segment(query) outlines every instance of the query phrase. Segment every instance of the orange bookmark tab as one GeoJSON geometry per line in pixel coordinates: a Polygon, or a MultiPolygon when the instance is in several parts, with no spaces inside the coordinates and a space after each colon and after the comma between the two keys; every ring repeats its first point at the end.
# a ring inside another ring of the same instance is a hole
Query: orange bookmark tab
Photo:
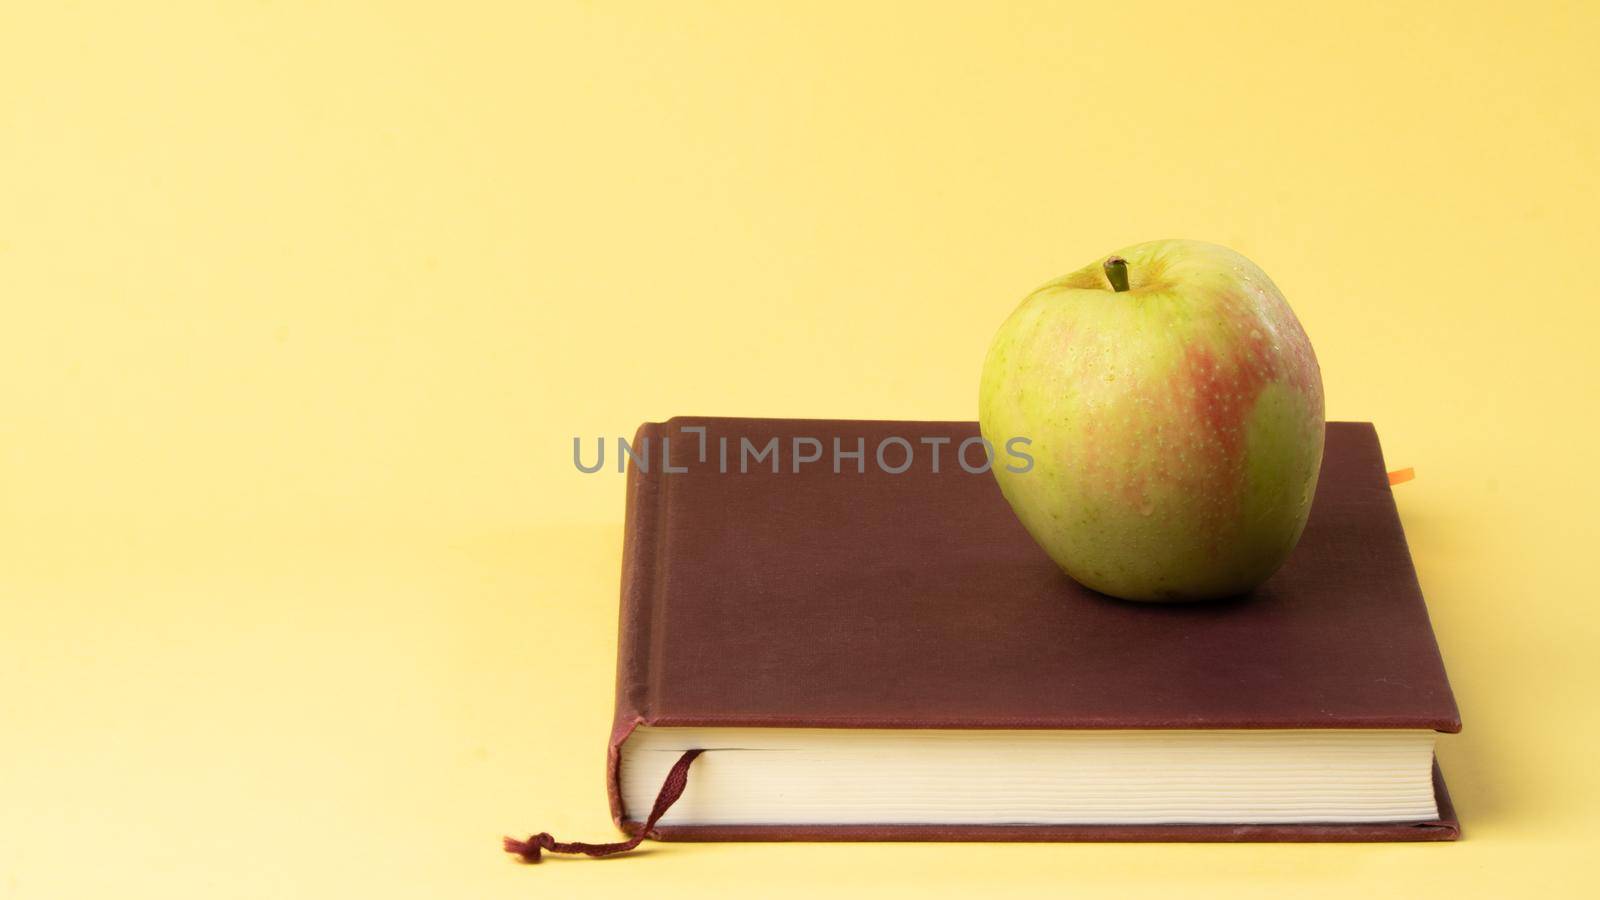
{"type": "Polygon", "coordinates": [[[1415,471],[1413,467],[1409,467],[1388,472],[1388,482],[1392,486],[1413,480],[1415,477],[1415,471]]]}

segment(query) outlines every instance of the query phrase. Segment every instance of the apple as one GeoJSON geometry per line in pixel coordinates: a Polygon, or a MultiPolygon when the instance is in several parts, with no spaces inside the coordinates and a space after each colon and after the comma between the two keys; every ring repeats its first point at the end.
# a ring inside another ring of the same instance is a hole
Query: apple
{"type": "Polygon", "coordinates": [[[1251,260],[1225,247],[1186,239],[1133,245],[1050,282],[1028,295],[999,329],[984,364],[980,394],[980,430],[992,446],[1021,435],[1031,441],[1032,468],[993,467],[1001,490],[1027,531],[1068,575],[1094,591],[1136,601],[1188,601],[1239,595],[1259,585],[1284,563],[1304,530],[1319,473],[1324,441],[1324,398],[1319,366],[1305,331],[1274,283],[1251,260]]]}

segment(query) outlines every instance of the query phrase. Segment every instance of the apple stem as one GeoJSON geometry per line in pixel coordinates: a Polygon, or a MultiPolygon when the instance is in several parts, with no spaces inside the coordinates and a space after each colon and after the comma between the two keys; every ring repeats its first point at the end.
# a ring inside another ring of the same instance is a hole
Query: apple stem
{"type": "Polygon", "coordinates": [[[1110,256],[1104,263],[1103,267],[1107,277],[1115,292],[1125,292],[1129,290],[1128,265],[1126,260],[1118,256],[1110,256]]]}

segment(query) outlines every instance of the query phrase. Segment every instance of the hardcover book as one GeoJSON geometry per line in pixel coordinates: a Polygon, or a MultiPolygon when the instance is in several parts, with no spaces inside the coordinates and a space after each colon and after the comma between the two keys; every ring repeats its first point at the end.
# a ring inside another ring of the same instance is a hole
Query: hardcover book
{"type": "Polygon", "coordinates": [[[1459,731],[1460,722],[1400,524],[1374,428],[1366,423],[1331,423],[1309,524],[1290,560],[1267,584],[1245,597],[1199,604],[1134,604],[1097,595],[1066,577],[1022,529],[985,465],[1019,464],[1022,458],[986,458],[975,423],[680,418],[643,426],[630,444],[616,704],[606,770],[612,815],[621,829],[637,835],[670,769],[682,788],[685,751],[700,750],[686,788],[647,836],[665,840],[1347,841],[1455,839],[1459,829],[1433,755],[1436,733],[1459,731]]]}

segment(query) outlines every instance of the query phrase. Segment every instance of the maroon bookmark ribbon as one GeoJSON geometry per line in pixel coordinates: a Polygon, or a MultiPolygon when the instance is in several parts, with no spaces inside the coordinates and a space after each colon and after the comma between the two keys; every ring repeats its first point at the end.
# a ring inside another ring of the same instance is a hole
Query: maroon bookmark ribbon
{"type": "Polygon", "coordinates": [[[628,840],[613,843],[595,844],[579,842],[558,842],[548,833],[542,832],[523,840],[507,837],[502,840],[505,852],[519,855],[525,863],[540,863],[542,851],[564,854],[581,854],[598,858],[626,852],[636,848],[653,829],[658,821],[682,795],[687,785],[689,767],[703,751],[693,748],[682,755],[667,774],[647,819],[635,834],[628,840]]]}

